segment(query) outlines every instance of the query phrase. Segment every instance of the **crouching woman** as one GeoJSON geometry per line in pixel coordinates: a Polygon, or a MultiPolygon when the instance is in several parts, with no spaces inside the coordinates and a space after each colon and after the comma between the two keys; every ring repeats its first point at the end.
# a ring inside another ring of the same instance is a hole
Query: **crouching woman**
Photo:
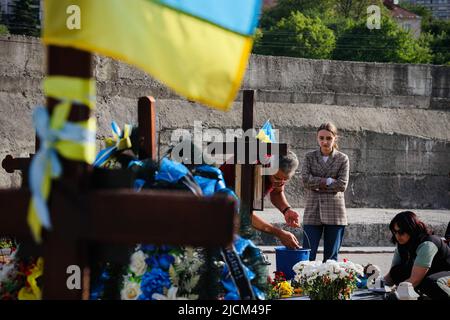
{"type": "Polygon", "coordinates": [[[418,292],[426,295],[432,299],[450,299],[450,246],[441,238],[431,234],[431,232],[425,224],[419,220],[415,213],[407,210],[396,215],[392,220],[389,227],[392,234],[392,242],[397,245],[394,255],[390,271],[385,275],[384,279],[388,285],[397,285],[401,282],[410,282],[418,292]]]}

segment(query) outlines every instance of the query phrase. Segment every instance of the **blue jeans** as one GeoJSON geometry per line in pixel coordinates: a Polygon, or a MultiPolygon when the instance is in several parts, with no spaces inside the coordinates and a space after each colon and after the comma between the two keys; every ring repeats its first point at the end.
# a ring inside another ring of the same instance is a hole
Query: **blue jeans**
{"type": "Polygon", "coordinates": [[[344,233],[345,226],[339,225],[304,225],[304,230],[306,234],[303,237],[303,247],[311,249],[309,261],[314,261],[316,258],[317,251],[322,234],[324,234],[324,255],[323,262],[329,259],[338,261],[338,253],[341,246],[344,233]]]}

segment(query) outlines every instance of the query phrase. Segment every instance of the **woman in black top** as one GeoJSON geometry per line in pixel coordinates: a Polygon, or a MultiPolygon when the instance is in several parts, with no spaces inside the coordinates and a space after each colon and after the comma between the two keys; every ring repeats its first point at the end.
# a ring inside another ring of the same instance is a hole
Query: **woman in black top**
{"type": "Polygon", "coordinates": [[[401,282],[410,282],[418,292],[425,294],[432,299],[450,299],[450,248],[443,238],[433,235],[424,223],[418,219],[415,213],[407,210],[396,215],[391,222],[389,227],[392,233],[392,242],[397,245],[394,255],[391,268],[389,272],[384,278],[388,285],[397,285],[401,282]]]}

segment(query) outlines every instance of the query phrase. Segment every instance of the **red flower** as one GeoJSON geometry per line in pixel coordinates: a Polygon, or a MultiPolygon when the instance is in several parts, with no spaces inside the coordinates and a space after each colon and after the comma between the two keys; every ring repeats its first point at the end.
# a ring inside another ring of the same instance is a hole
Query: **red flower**
{"type": "Polygon", "coordinates": [[[343,262],[348,262],[348,259],[345,258],[344,257],[343,262]]]}
{"type": "Polygon", "coordinates": [[[275,273],[275,278],[276,282],[277,280],[281,280],[284,281],[286,277],[284,273],[281,271],[277,271],[273,272],[275,273]]]}

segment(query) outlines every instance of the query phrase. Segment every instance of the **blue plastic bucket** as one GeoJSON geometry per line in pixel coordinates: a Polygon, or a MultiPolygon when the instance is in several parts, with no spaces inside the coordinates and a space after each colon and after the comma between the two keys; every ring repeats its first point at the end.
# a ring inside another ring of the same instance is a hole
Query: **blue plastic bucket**
{"type": "Polygon", "coordinates": [[[310,254],[310,249],[289,249],[284,246],[275,247],[276,259],[276,270],[281,271],[286,275],[286,279],[291,279],[296,275],[292,269],[293,266],[300,261],[308,261],[310,254]]]}

